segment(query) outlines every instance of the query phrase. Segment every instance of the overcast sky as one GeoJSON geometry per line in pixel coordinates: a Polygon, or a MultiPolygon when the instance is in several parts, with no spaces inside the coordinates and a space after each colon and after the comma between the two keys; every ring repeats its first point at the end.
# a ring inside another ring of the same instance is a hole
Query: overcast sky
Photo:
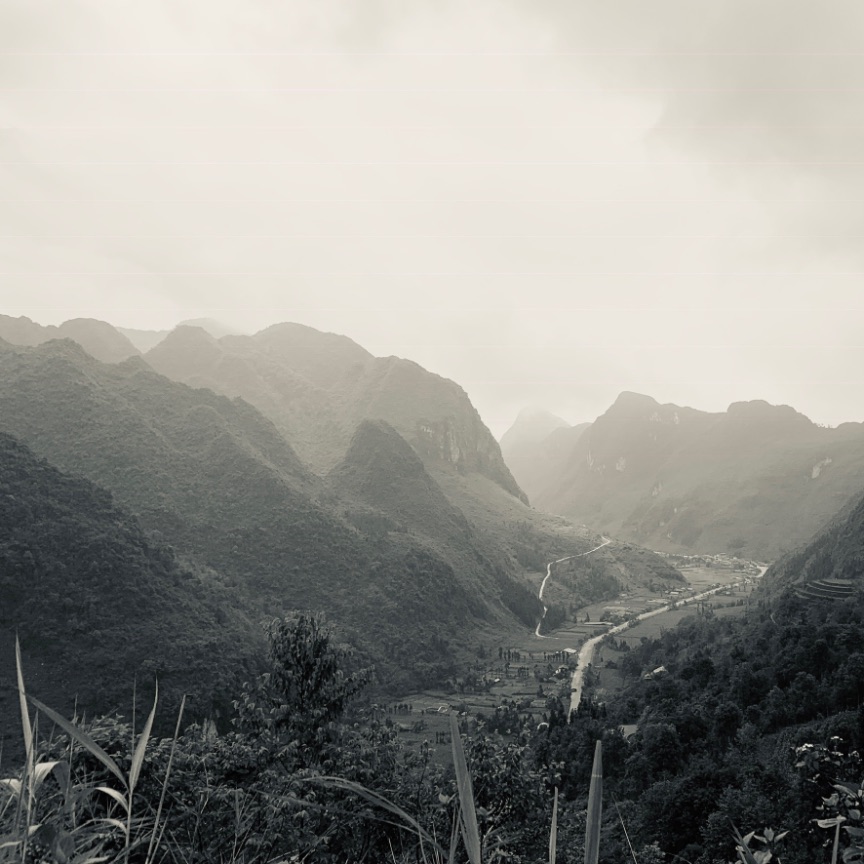
{"type": "Polygon", "coordinates": [[[210,316],[249,332],[286,319],[348,335],[377,355],[402,355],[460,383],[497,436],[526,404],[543,405],[573,423],[595,418],[626,388],[706,410],[724,410],[731,401],[756,398],[793,405],[821,423],[864,420],[864,51],[864,3],[855,2],[639,0],[147,0],[1,0],[0,16],[0,312],[49,324],[88,315],[122,326],[163,329],[184,318],[210,316]]]}

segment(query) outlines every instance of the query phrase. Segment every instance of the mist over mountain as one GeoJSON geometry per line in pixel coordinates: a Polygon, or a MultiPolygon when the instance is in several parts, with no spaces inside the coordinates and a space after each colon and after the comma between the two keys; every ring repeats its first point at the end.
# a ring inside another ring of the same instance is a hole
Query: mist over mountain
{"type": "Polygon", "coordinates": [[[358,426],[345,457],[328,475],[329,482],[342,498],[364,503],[379,513],[389,516],[396,530],[410,530],[424,536],[431,542],[464,546],[473,543],[471,528],[463,513],[449,502],[443,492],[426,470],[421,459],[393,427],[383,421],[364,420],[358,426]]]}
{"type": "MultiPolygon", "coordinates": [[[[485,476],[480,479],[516,508],[506,516],[523,516],[519,537],[502,520],[498,502],[485,490],[489,521],[500,523],[496,535],[475,529],[441,490],[417,454],[393,428],[382,422],[362,423],[344,457],[326,481],[309,472],[274,424],[247,402],[171,381],[136,357],[118,364],[102,364],[69,339],[29,348],[0,345],[0,429],[18,438],[63,471],[72,472],[111,491],[119,504],[137,514],[142,526],[194,568],[215,572],[237,595],[239,604],[260,616],[279,615],[297,607],[326,610],[347,638],[381,665],[385,685],[397,687],[437,680],[451,667],[453,652],[479,626],[512,626],[517,618],[531,625],[538,611],[537,592],[521,579],[520,551],[526,542],[538,547],[540,557],[583,549],[588,535],[538,515],[485,476]]],[[[192,335],[205,344],[212,338],[195,329],[192,335]]]]}
{"type": "MultiPolygon", "coordinates": [[[[148,330],[132,328],[116,327],[117,331],[129,339],[132,343],[141,353],[145,353],[155,347],[167,337],[171,330],[148,330]]],[[[209,318],[184,319],[175,326],[180,327],[185,326],[201,328],[211,335],[217,338],[227,335],[237,334],[239,331],[233,329],[219,321],[209,318]]]]}
{"type": "Polygon", "coordinates": [[[385,420],[407,440],[432,472],[480,473],[523,501],[524,495],[501,457],[500,449],[463,389],[453,382],[429,372],[413,362],[395,357],[377,358],[346,337],[287,322],[270,327],[252,336],[227,336],[217,340],[193,328],[179,327],[145,356],[148,363],[169,378],[246,399],[271,419],[291,442],[303,460],[321,474],[333,468],[345,453],[355,429],[363,419],[385,420]]]}
{"type": "Polygon", "coordinates": [[[26,317],[15,318],[0,314],[0,338],[12,344],[31,346],[39,345],[50,340],[68,338],[78,343],[90,354],[101,361],[110,363],[118,362],[141,353],[132,341],[111,325],[103,321],[86,318],[71,319],[58,326],[43,326],[26,317]]]}
{"type": "Polygon", "coordinates": [[[557,479],[561,461],[566,458],[572,448],[591,423],[583,423],[572,426],[561,418],[541,409],[524,409],[514,423],[501,438],[500,445],[504,459],[520,486],[532,501],[557,479]]]}
{"type": "Polygon", "coordinates": [[[607,533],[661,550],[735,553],[769,560],[807,540],[864,487],[864,425],[848,423],[835,428],[820,427],[789,406],[774,406],[762,401],[733,403],[725,413],[710,413],[670,404],[662,405],[646,395],[622,393],[611,407],[550,463],[535,459],[528,488],[537,489],[531,500],[535,505],[607,533]]]}
{"type": "Polygon", "coordinates": [[[864,497],[856,496],[809,543],[785,556],[773,565],[766,574],[764,586],[771,596],[790,589],[803,598],[815,602],[848,602],[854,597],[860,599],[864,592],[864,497]]]}

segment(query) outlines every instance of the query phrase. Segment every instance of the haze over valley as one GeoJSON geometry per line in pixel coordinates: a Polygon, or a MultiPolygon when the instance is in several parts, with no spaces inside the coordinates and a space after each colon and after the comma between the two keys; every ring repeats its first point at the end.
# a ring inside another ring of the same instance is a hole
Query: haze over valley
{"type": "Polygon", "coordinates": [[[0,18],[0,864],[582,864],[854,864],[864,860],[864,404],[861,111],[864,9],[858,2],[637,0],[520,2],[155,0],[100,3],[5,0],[0,18]]]}

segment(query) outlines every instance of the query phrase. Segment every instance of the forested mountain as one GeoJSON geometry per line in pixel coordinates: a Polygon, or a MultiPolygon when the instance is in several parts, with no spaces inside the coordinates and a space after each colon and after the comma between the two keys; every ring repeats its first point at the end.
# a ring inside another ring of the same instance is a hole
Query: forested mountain
{"type": "MultiPolygon", "coordinates": [[[[237,595],[238,603],[260,615],[278,615],[296,607],[326,610],[340,626],[342,635],[381,665],[383,683],[396,688],[432,681],[447,674],[455,653],[477,626],[513,626],[515,616],[532,627],[540,608],[535,593],[521,577],[525,567],[540,569],[548,558],[583,550],[594,538],[540,517],[488,478],[481,478],[516,508],[509,516],[525,516],[515,531],[515,518],[492,535],[475,529],[464,514],[449,501],[416,454],[393,428],[381,423],[363,423],[344,459],[325,482],[308,471],[276,427],[246,402],[170,381],[136,357],[118,364],[102,364],[65,339],[29,349],[0,344],[0,430],[11,433],[62,470],[78,474],[107,489],[191,567],[218,573],[237,595]]],[[[472,516],[481,525],[489,513],[472,516]]]]}
{"type": "Polygon", "coordinates": [[[169,381],[136,358],[114,366],[98,363],[73,342],[61,341],[30,349],[10,349],[0,352],[0,425],[64,470],[75,472],[111,490],[118,501],[138,514],[144,527],[156,531],[185,557],[224,575],[245,602],[276,615],[293,608],[327,609],[373,655],[394,640],[411,647],[398,660],[407,669],[431,653],[446,667],[448,651],[431,649],[432,642],[478,619],[489,620],[509,614],[499,603],[496,576],[481,564],[470,573],[455,572],[447,562],[410,536],[362,530],[321,497],[323,483],[307,471],[275,427],[247,403],[169,381]]]}
{"type": "Polygon", "coordinates": [[[190,716],[201,719],[225,714],[240,684],[259,668],[264,640],[229,583],[216,572],[182,564],[170,547],[145,533],[131,513],[113,503],[111,494],[87,481],[60,472],[9,435],[0,433],[0,652],[0,729],[8,736],[18,727],[18,701],[13,665],[15,633],[19,633],[30,686],[59,709],[70,714],[76,699],[79,713],[128,709],[136,676],[144,693],[151,693],[154,675],[158,676],[165,702],[176,707],[183,692],[189,695],[190,716]]]}
{"type": "Polygon", "coordinates": [[[316,471],[327,472],[341,460],[359,423],[365,419],[387,421],[407,440],[432,472],[477,473],[495,482],[514,497],[525,499],[501,456],[500,449],[462,389],[453,382],[429,372],[413,362],[395,357],[377,358],[346,337],[287,322],[273,326],[252,336],[226,336],[217,340],[199,328],[179,327],[146,355],[147,362],[167,377],[195,386],[205,386],[230,396],[241,396],[269,417],[291,442],[302,459],[316,471]]]}
{"type": "Polygon", "coordinates": [[[708,413],[670,404],[662,405],[647,396],[625,393],[562,454],[554,466],[538,461],[535,472],[544,487],[531,497],[535,505],[607,533],[662,550],[730,553],[769,560],[807,540],[864,486],[864,424],[847,423],[835,428],[820,427],[788,406],[773,406],[761,401],[735,403],[724,413],[708,413]]]}

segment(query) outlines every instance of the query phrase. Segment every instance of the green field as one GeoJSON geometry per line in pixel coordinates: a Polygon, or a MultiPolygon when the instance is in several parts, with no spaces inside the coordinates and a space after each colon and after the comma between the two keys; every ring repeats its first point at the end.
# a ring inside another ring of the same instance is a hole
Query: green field
{"type": "MultiPolygon", "coordinates": [[[[682,570],[690,587],[677,596],[644,591],[621,595],[617,599],[581,608],[576,615],[577,621],[570,621],[547,637],[538,637],[528,629],[516,631],[488,648],[486,660],[476,659],[451,690],[429,690],[404,697],[399,704],[412,706],[410,712],[381,713],[399,728],[402,741],[409,747],[418,747],[426,740],[436,752],[436,759],[449,760],[449,709],[464,711],[469,715],[493,715],[495,708],[512,700],[522,705],[519,714],[532,713],[541,723],[548,695],[559,695],[569,703],[570,674],[556,678],[551,675],[561,666],[575,667],[576,653],[585,640],[607,629],[599,624],[607,610],[616,608],[629,614],[637,614],[720,585],[731,586],[701,602],[719,616],[742,615],[755,581],[740,587],[730,587],[743,578],[741,573],[730,569],[701,567],[682,570]],[[487,681],[487,687],[462,691],[458,685],[473,678],[487,681]],[[508,662],[498,657],[498,648],[518,653],[521,657],[508,662]]],[[[695,605],[687,605],[642,621],[618,636],[632,643],[656,636],[697,612],[695,605]]],[[[605,668],[605,662],[618,654],[605,645],[598,653],[595,665],[600,674],[599,689],[595,692],[601,699],[622,687],[624,682],[616,670],[605,668]]],[[[538,589],[543,574],[537,574],[538,589]]]]}

